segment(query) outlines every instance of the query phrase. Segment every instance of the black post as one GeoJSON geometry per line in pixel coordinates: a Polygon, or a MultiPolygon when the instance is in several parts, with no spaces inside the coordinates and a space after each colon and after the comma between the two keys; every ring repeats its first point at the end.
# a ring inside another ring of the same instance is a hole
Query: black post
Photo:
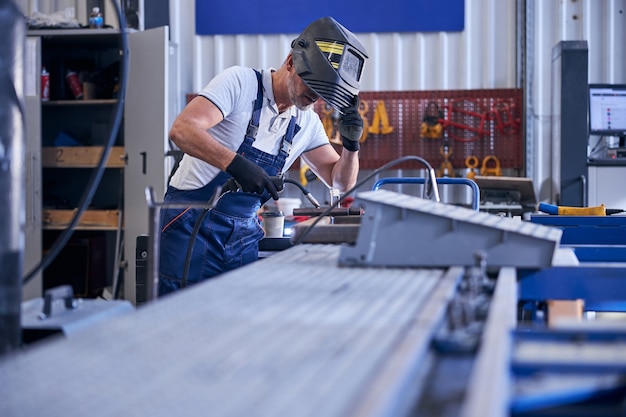
{"type": "Polygon", "coordinates": [[[23,110],[24,106],[24,74],[25,24],[23,15],[12,0],[0,0],[0,77],[0,196],[0,279],[0,354],[8,353],[21,345],[20,311],[21,305],[21,282],[23,270],[25,211],[25,127],[23,110]]]}
{"type": "Polygon", "coordinates": [[[587,160],[588,130],[588,48],[587,41],[561,41],[553,48],[552,65],[552,113],[553,117],[552,132],[553,161],[552,176],[556,186],[553,203],[568,206],[583,207],[587,205],[587,179],[588,175],[587,160]]]}

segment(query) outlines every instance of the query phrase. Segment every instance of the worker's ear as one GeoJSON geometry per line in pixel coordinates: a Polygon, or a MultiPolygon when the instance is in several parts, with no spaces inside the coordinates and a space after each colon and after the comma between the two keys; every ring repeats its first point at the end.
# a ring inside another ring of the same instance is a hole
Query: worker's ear
{"type": "Polygon", "coordinates": [[[285,63],[287,67],[288,70],[290,70],[294,68],[293,57],[291,53],[289,53],[285,61],[285,63]]]}

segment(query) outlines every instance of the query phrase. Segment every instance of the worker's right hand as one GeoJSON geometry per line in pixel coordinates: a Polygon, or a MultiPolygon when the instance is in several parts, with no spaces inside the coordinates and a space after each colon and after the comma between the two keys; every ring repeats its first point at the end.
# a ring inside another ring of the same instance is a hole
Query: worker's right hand
{"type": "Polygon", "coordinates": [[[266,189],[275,201],[279,199],[278,191],[267,172],[258,165],[242,156],[237,154],[233,160],[226,169],[226,172],[230,174],[237,182],[241,187],[242,191],[247,192],[263,194],[266,189]]]}
{"type": "Polygon", "coordinates": [[[354,152],[359,150],[360,146],[359,142],[363,132],[363,121],[359,113],[359,101],[358,96],[354,96],[352,105],[344,110],[339,123],[339,130],[343,146],[345,148],[349,151],[353,151],[354,152]]]}

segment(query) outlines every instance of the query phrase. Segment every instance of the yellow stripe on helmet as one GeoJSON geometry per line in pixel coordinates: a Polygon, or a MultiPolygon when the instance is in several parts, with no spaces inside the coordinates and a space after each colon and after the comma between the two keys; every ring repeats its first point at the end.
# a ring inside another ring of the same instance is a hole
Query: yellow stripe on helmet
{"type": "Polygon", "coordinates": [[[338,69],[341,56],[343,55],[344,49],[344,44],[332,41],[325,41],[318,40],[316,43],[321,52],[325,54],[330,62],[334,69],[338,69]]]}
{"type": "Polygon", "coordinates": [[[344,50],[344,44],[339,43],[335,42],[321,41],[316,41],[317,46],[319,47],[322,52],[342,55],[344,50]]]}

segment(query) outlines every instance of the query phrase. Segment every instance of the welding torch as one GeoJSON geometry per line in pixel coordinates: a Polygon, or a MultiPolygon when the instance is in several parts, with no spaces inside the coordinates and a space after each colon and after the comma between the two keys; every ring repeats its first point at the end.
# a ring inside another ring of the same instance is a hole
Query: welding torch
{"type": "MultiPolygon", "coordinates": [[[[270,178],[275,187],[278,192],[282,191],[284,188],[284,183],[289,183],[297,186],[301,191],[306,198],[312,203],[315,208],[319,208],[321,207],[319,203],[315,197],[301,184],[295,180],[287,179],[281,176],[271,176],[270,178]]],[[[223,188],[223,192],[234,192],[238,191],[241,187],[234,178],[230,178],[225,184],[223,188]]]]}

